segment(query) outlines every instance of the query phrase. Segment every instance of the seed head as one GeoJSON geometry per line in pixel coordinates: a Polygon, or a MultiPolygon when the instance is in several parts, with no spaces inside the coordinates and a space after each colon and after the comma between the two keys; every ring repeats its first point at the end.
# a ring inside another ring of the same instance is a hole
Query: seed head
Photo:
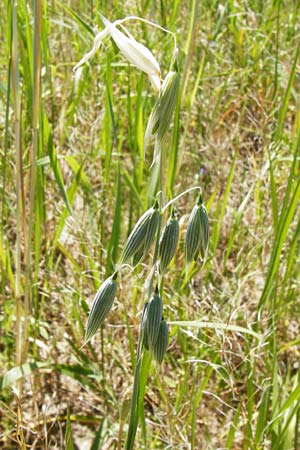
{"type": "Polygon", "coordinates": [[[145,257],[148,253],[151,245],[155,237],[157,230],[158,230],[161,219],[161,214],[160,214],[158,202],[156,201],[154,206],[154,210],[148,225],[144,244],[143,249],[144,249],[143,253],[143,257],[145,257]]]}
{"type": "Polygon", "coordinates": [[[168,326],[165,320],[163,318],[160,323],[158,336],[155,344],[153,348],[153,355],[156,361],[160,364],[162,363],[168,344],[168,340],[169,334],[168,326]]]}
{"type": "Polygon", "coordinates": [[[92,49],[87,53],[86,53],[80,61],[74,66],[73,70],[74,72],[81,66],[89,60],[97,51],[100,47],[104,39],[108,34],[108,30],[106,28],[100,32],[95,36],[92,49]]]}
{"type": "Polygon", "coordinates": [[[100,16],[105,26],[105,29],[96,35],[92,50],[85,55],[74,68],[75,70],[93,56],[100,46],[104,38],[109,35],[112,38],[122,54],[126,59],[136,67],[146,73],[149,77],[152,85],[155,90],[159,92],[161,85],[161,77],[160,66],[150,50],[146,46],[136,41],[127,31],[127,35],[122,32],[117,28],[118,22],[111,22],[102,15],[100,16]]]}
{"type": "Polygon", "coordinates": [[[159,243],[159,267],[160,273],[164,273],[172,259],[175,253],[178,242],[179,234],[179,223],[173,211],[171,216],[168,220],[163,230],[159,243]]]}
{"type": "Polygon", "coordinates": [[[200,214],[199,212],[200,218],[200,251],[202,259],[205,260],[206,258],[209,246],[209,225],[207,212],[205,206],[201,203],[200,210],[200,214]]]}
{"type": "Polygon", "coordinates": [[[144,344],[146,340],[147,345],[151,351],[153,350],[158,336],[160,327],[160,323],[162,319],[162,314],[163,306],[161,298],[157,289],[154,295],[149,302],[148,306],[146,311],[144,323],[144,344]]]}
{"type": "Polygon", "coordinates": [[[144,255],[144,248],[142,247],[134,254],[133,259],[133,266],[135,267],[142,259],[144,255]]]}
{"type": "Polygon", "coordinates": [[[107,30],[110,35],[125,58],[129,61],[135,66],[139,69],[146,73],[151,77],[158,77],[160,80],[160,69],[159,65],[157,61],[150,50],[142,44],[136,41],[131,35],[127,36],[118,29],[115,24],[111,22],[102,15],[101,14],[101,18],[107,30]]]}
{"type": "Polygon", "coordinates": [[[203,205],[201,195],[198,202],[194,207],[189,218],[186,235],[186,258],[188,262],[192,261],[193,259],[197,260],[198,252],[200,251],[202,258],[205,259],[207,252],[209,244],[209,229],[208,218],[205,206],[203,205]]]}
{"type": "Polygon", "coordinates": [[[159,223],[160,217],[160,213],[157,201],[154,206],[147,210],[140,218],[134,227],[128,238],[124,248],[120,259],[120,263],[127,262],[134,255],[134,262],[137,262],[148,253],[149,249],[157,231],[159,223]]]}
{"type": "Polygon", "coordinates": [[[95,334],[102,324],[112,307],[113,302],[116,294],[117,286],[116,278],[118,273],[116,273],[105,280],[99,289],[94,298],[91,309],[89,315],[85,335],[85,343],[89,341],[94,334],[95,334]]]}
{"type": "Polygon", "coordinates": [[[146,319],[147,318],[149,302],[146,302],[144,306],[141,320],[140,325],[140,333],[143,333],[143,345],[146,350],[149,350],[149,348],[147,334],[145,327],[146,319]]]}
{"type": "Polygon", "coordinates": [[[145,150],[151,137],[156,134],[159,140],[162,141],[166,133],[169,128],[177,100],[179,84],[179,77],[178,72],[173,70],[168,73],[164,80],[157,100],[150,115],[147,126],[144,139],[144,150],[145,150]]]}

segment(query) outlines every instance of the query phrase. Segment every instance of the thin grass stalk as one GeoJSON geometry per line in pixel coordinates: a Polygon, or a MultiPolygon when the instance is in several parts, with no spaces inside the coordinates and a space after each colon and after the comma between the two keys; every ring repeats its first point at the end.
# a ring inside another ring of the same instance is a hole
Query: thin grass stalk
{"type": "MultiPolygon", "coordinates": [[[[22,235],[22,212],[23,208],[22,199],[22,157],[21,134],[21,124],[20,120],[21,110],[19,80],[19,72],[18,63],[19,59],[18,50],[18,42],[17,19],[16,6],[14,1],[11,2],[12,20],[12,35],[11,58],[11,63],[12,67],[11,72],[12,79],[11,77],[13,99],[15,119],[14,127],[15,131],[16,168],[16,240],[15,285],[16,309],[16,365],[20,365],[22,361],[22,312],[21,289],[21,257],[22,253],[21,249],[22,235]]],[[[22,386],[19,383],[19,388],[22,386]]]]}
{"type": "Polygon", "coordinates": [[[138,399],[140,380],[140,373],[142,357],[142,350],[143,334],[139,333],[138,347],[134,372],[134,381],[133,392],[131,400],[130,415],[129,424],[126,443],[126,450],[132,450],[134,442],[138,424],[138,418],[137,411],[138,399]]]}
{"type": "MultiPolygon", "coordinates": [[[[195,450],[196,438],[196,430],[197,412],[198,408],[203,396],[204,391],[210,379],[213,369],[214,365],[218,359],[218,355],[215,355],[212,360],[210,365],[208,365],[203,376],[203,379],[199,388],[196,392],[193,392],[193,397],[194,399],[192,403],[191,426],[191,450],[195,450]]],[[[197,378],[199,375],[197,373],[197,378]]]]}
{"type": "Polygon", "coordinates": [[[133,448],[139,420],[140,416],[140,412],[143,406],[144,394],[146,383],[150,369],[151,361],[151,356],[149,352],[142,350],[143,333],[139,333],[139,337],[136,364],[134,372],[134,381],[133,392],[131,401],[130,416],[129,424],[125,449],[128,450],[132,450],[133,448]]]}
{"type": "MultiPolygon", "coordinates": [[[[295,449],[299,449],[300,442],[299,441],[299,431],[300,413],[300,407],[297,411],[295,423],[294,443],[294,447],[295,449]]],[[[298,384],[300,380],[300,371],[298,368],[298,384]]]]}
{"type": "Polygon", "coordinates": [[[277,6],[276,27],[276,53],[274,69],[274,83],[273,100],[275,100],[277,95],[278,87],[278,77],[279,57],[279,50],[280,30],[280,12],[281,2],[279,1],[277,6]]]}
{"type": "Polygon", "coordinates": [[[293,219],[298,203],[300,196],[300,179],[298,179],[293,192],[291,194],[292,186],[293,186],[296,163],[298,157],[300,141],[300,131],[295,146],[295,150],[293,162],[291,168],[287,186],[282,208],[277,229],[276,232],[274,245],[272,251],[268,269],[268,273],[266,279],[264,288],[259,302],[258,315],[261,313],[261,310],[265,304],[269,299],[275,278],[279,268],[281,251],[287,235],[289,227],[293,219]]]}
{"type": "MultiPolygon", "coordinates": [[[[3,247],[4,250],[3,241],[3,231],[5,220],[5,216],[7,216],[7,211],[6,190],[7,162],[8,147],[9,125],[10,98],[11,92],[11,60],[12,46],[11,11],[9,8],[8,13],[8,21],[9,27],[8,36],[8,57],[7,80],[6,102],[5,115],[5,123],[4,146],[4,151],[2,157],[2,166],[1,170],[2,182],[1,194],[2,204],[1,214],[0,237],[0,252],[3,247]]],[[[2,281],[0,284],[2,291],[5,287],[6,279],[10,279],[9,272],[9,268],[6,263],[4,268],[1,265],[2,281]]],[[[8,256],[6,259],[8,260],[8,256]]]]}
{"type": "Polygon", "coordinates": [[[5,211],[5,203],[6,205],[5,199],[6,177],[7,156],[8,146],[9,122],[9,113],[10,105],[9,98],[10,100],[11,77],[11,50],[12,52],[11,46],[12,42],[10,40],[9,47],[10,45],[9,53],[9,57],[7,73],[8,74],[7,79],[7,89],[6,102],[5,121],[5,125],[4,148],[4,152],[2,158],[2,200],[1,223],[1,235],[3,232],[3,227],[5,211]]]}
{"type": "Polygon", "coordinates": [[[41,51],[40,47],[41,37],[41,19],[42,5],[41,0],[34,0],[34,38],[33,47],[34,51],[33,58],[33,97],[32,112],[33,144],[30,162],[30,193],[29,202],[30,206],[28,226],[28,243],[26,251],[25,278],[24,305],[24,312],[25,316],[24,325],[24,335],[23,339],[24,343],[22,360],[25,361],[27,357],[29,344],[28,339],[28,318],[32,307],[31,272],[31,257],[35,209],[36,174],[36,160],[38,152],[39,142],[39,124],[40,102],[40,82],[41,60],[41,51]]]}
{"type": "Polygon", "coordinates": [[[199,25],[199,20],[198,20],[200,8],[199,0],[192,0],[192,10],[188,38],[186,44],[185,53],[187,54],[185,66],[183,74],[182,81],[181,98],[184,99],[189,77],[190,67],[192,63],[193,55],[196,39],[197,29],[199,25]]]}
{"type": "MultiPolygon", "coordinates": [[[[277,288],[276,291],[272,297],[271,303],[271,307],[270,330],[271,330],[270,337],[270,353],[273,354],[273,359],[272,366],[270,369],[272,373],[271,396],[272,413],[273,417],[277,415],[277,409],[278,395],[277,372],[277,359],[276,357],[278,353],[277,347],[276,334],[277,325],[276,318],[275,313],[276,315],[276,304],[277,288]]],[[[270,398],[268,396],[268,407],[270,403],[270,398]]],[[[268,412],[269,407],[265,408],[268,412]]],[[[255,370],[256,368],[256,362],[255,364],[255,370]]]]}
{"type": "Polygon", "coordinates": [[[168,169],[167,178],[167,193],[171,199],[174,195],[174,187],[175,179],[177,174],[180,148],[179,150],[180,134],[180,119],[181,97],[181,81],[179,81],[179,87],[174,116],[174,126],[172,136],[171,148],[170,148],[168,169]]]}

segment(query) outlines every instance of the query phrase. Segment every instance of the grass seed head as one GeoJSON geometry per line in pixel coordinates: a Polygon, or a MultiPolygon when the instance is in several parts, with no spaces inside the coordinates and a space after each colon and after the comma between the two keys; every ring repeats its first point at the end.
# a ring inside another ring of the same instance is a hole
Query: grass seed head
{"type": "Polygon", "coordinates": [[[174,112],[178,95],[179,81],[179,76],[177,71],[170,71],[164,79],[161,90],[151,113],[148,121],[144,139],[144,149],[146,149],[149,141],[153,135],[157,134],[159,141],[162,141],[170,125],[173,113],[174,112]]]}
{"type": "Polygon", "coordinates": [[[190,215],[189,220],[187,225],[186,238],[186,258],[189,263],[194,259],[198,252],[200,247],[200,242],[201,238],[200,233],[200,207],[197,203],[194,207],[190,215]]]}
{"type": "Polygon", "coordinates": [[[136,266],[142,259],[144,255],[144,248],[142,247],[134,254],[133,259],[133,266],[136,266]]]}
{"type": "Polygon", "coordinates": [[[160,327],[160,323],[162,319],[163,306],[161,298],[157,289],[154,295],[149,302],[145,319],[144,331],[149,349],[153,351],[159,332],[160,327]]]}
{"type": "Polygon", "coordinates": [[[154,210],[152,214],[148,224],[147,231],[144,244],[144,252],[143,257],[144,257],[148,254],[149,250],[150,247],[155,237],[157,231],[159,227],[159,225],[161,218],[161,214],[160,214],[158,202],[156,201],[154,206],[153,208],[154,210]]]}
{"type": "Polygon", "coordinates": [[[143,345],[146,350],[149,350],[148,338],[147,337],[147,332],[145,328],[146,320],[148,312],[148,310],[149,302],[146,302],[144,306],[144,307],[140,324],[140,334],[142,331],[143,335],[143,345]]]}
{"type": "Polygon", "coordinates": [[[89,315],[85,335],[85,343],[89,341],[91,338],[98,330],[101,326],[104,320],[110,311],[111,310],[116,293],[117,288],[117,284],[116,280],[117,274],[115,273],[114,275],[106,279],[101,286],[95,296],[92,305],[89,315]]]}
{"type": "Polygon", "coordinates": [[[205,260],[206,258],[209,246],[209,224],[207,212],[205,206],[201,203],[199,215],[200,215],[200,251],[202,259],[205,260]]]}
{"type": "Polygon", "coordinates": [[[165,320],[163,318],[160,323],[158,335],[156,342],[153,348],[153,355],[156,361],[160,364],[162,363],[168,344],[169,333],[168,326],[165,320]]]}
{"type": "Polygon", "coordinates": [[[120,31],[116,26],[116,25],[101,15],[101,18],[109,34],[125,58],[136,67],[147,74],[150,78],[151,83],[155,90],[159,92],[160,86],[160,66],[150,50],[146,46],[136,41],[128,32],[128,36],[120,31]]]}
{"type": "Polygon", "coordinates": [[[193,260],[196,260],[199,252],[200,251],[202,259],[205,259],[208,250],[209,242],[209,228],[208,217],[206,209],[202,202],[201,194],[197,203],[194,207],[188,221],[186,236],[186,258],[189,263],[193,260]]]}
{"type": "Polygon", "coordinates": [[[162,232],[159,244],[159,269],[161,273],[164,273],[172,259],[175,253],[178,242],[179,234],[179,223],[173,212],[172,215],[168,220],[162,232]]]}
{"type": "Polygon", "coordinates": [[[95,38],[92,49],[87,53],[83,57],[73,69],[75,71],[83,64],[89,60],[96,52],[99,48],[103,41],[108,35],[112,38],[122,54],[127,60],[140,70],[146,73],[149,77],[152,86],[155,91],[159,92],[161,88],[161,73],[159,64],[150,50],[146,46],[136,41],[127,31],[127,35],[122,32],[117,28],[118,22],[111,22],[102,15],[100,16],[105,26],[104,30],[98,33],[95,38]]]}
{"type": "Polygon", "coordinates": [[[159,223],[160,217],[160,213],[157,201],[154,206],[147,210],[140,218],[134,227],[128,238],[122,253],[120,260],[121,264],[128,261],[133,255],[134,258],[134,262],[137,262],[148,253],[149,249],[157,231],[159,223]]]}

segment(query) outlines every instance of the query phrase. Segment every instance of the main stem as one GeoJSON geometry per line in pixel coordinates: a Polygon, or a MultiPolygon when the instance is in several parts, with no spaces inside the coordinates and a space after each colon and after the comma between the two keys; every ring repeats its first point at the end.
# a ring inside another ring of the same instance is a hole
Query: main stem
{"type": "MultiPolygon", "coordinates": [[[[21,289],[21,259],[22,211],[23,207],[22,200],[22,159],[21,136],[20,109],[19,77],[18,60],[18,40],[16,7],[14,2],[11,3],[12,13],[12,36],[11,59],[12,66],[11,77],[15,119],[15,139],[16,161],[16,246],[16,257],[15,280],[16,312],[16,365],[21,365],[22,356],[22,312],[21,289]]],[[[21,388],[21,384],[19,384],[19,389],[21,388]]]]}
{"type": "Polygon", "coordinates": [[[31,260],[32,240],[34,219],[35,203],[36,177],[36,160],[38,151],[39,139],[39,113],[40,91],[40,78],[41,56],[40,51],[41,29],[41,0],[35,0],[34,5],[34,54],[33,77],[33,103],[32,107],[33,117],[32,121],[33,133],[33,143],[30,170],[30,197],[29,201],[30,207],[28,229],[28,242],[25,259],[25,280],[24,303],[24,311],[25,315],[24,324],[24,342],[22,360],[26,361],[29,346],[28,335],[28,319],[31,307],[31,260]]]}

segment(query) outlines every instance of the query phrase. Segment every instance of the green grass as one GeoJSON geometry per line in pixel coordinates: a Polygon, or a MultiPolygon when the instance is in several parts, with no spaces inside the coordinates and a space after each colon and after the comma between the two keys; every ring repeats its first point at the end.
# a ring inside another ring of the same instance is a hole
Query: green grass
{"type": "MultiPolygon", "coordinates": [[[[98,11],[111,20],[135,14],[154,21],[177,34],[179,50],[180,94],[164,154],[163,184],[166,202],[192,186],[201,185],[210,221],[211,233],[210,250],[205,267],[193,266],[187,278],[184,267],[184,236],[181,232],[179,247],[164,282],[164,315],[170,330],[169,348],[161,368],[152,366],[146,387],[144,403],[140,397],[140,414],[135,449],[270,449],[285,450],[299,448],[299,312],[300,196],[299,3],[288,1],[192,1],[84,2],[18,1],[4,1],[0,7],[0,27],[4,37],[0,52],[0,165],[0,328],[1,416],[0,441],[3,448],[34,446],[38,448],[123,449],[127,434],[140,319],[144,301],[143,285],[151,263],[147,258],[131,275],[124,270],[115,304],[101,331],[88,345],[82,347],[89,308],[98,286],[112,273],[132,227],[147,208],[152,149],[150,145],[143,160],[143,137],[155,99],[146,76],[127,64],[111,41],[74,75],[71,69],[91,47],[95,30],[103,27],[98,11]]],[[[172,37],[134,21],[127,28],[155,53],[165,76],[170,64],[172,37]]],[[[183,230],[196,197],[195,191],[179,199],[176,206],[183,230]]]]}

